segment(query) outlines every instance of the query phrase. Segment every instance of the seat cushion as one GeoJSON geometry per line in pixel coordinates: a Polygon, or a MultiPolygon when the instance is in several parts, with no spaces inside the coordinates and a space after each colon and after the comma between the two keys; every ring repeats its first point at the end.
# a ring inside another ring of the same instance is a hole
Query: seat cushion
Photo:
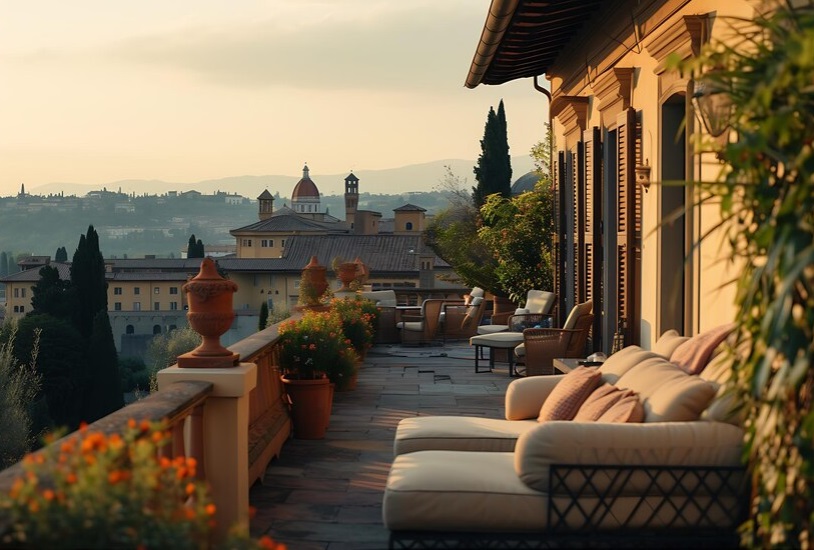
{"type": "Polygon", "coordinates": [[[396,324],[397,328],[409,331],[420,332],[424,330],[423,322],[419,321],[413,322],[400,322],[396,324]]]}
{"type": "Polygon", "coordinates": [[[470,345],[474,345],[498,348],[513,348],[523,341],[523,334],[516,332],[495,332],[497,333],[486,334],[474,336],[470,338],[470,345]]]}
{"type": "Polygon", "coordinates": [[[586,399],[601,382],[601,373],[594,368],[580,366],[565,375],[555,387],[543,403],[538,418],[538,422],[543,422],[557,420],[572,420],[586,399]]]}
{"type": "Polygon", "coordinates": [[[497,325],[482,325],[478,326],[477,331],[478,335],[492,334],[500,332],[504,332],[508,330],[508,325],[495,324],[497,325]]]}
{"type": "Polygon", "coordinates": [[[462,416],[425,416],[406,418],[400,421],[397,428],[394,443],[394,455],[426,450],[480,451],[488,452],[510,452],[514,450],[516,441],[519,436],[537,425],[536,420],[509,420],[462,416]]]}
{"type": "Polygon", "coordinates": [[[629,390],[622,390],[626,393],[616,401],[596,419],[597,422],[616,423],[640,423],[644,421],[645,417],[645,412],[644,407],[639,397],[636,393],[629,390]]]}
{"type": "Polygon", "coordinates": [[[390,530],[512,532],[543,530],[547,524],[547,496],[527,486],[515,473],[513,453],[491,452],[422,451],[397,456],[392,464],[383,498],[382,513],[384,526],[390,530]]]}
{"type": "Polygon", "coordinates": [[[592,301],[588,301],[576,305],[571,311],[562,328],[565,329],[573,329],[576,325],[578,319],[584,315],[590,314],[593,308],[593,304],[592,301]]]}
{"type": "Polygon", "coordinates": [[[651,351],[644,350],[638,346],[633,345],[626,347],[610,356],[598,369],[602,374],[603,381],[614,385],[620,377],[633,367],[650,358],[657,357],[657,354],[651,351]]]}

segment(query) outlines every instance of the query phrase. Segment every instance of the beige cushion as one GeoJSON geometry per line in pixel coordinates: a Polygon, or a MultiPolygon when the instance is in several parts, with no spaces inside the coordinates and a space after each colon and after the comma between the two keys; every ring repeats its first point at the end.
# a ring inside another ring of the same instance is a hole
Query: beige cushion
{"type": "Polygon", "coordinates": [[[426,450],[484,451],[489,452],[513,452],[517,438],[521,434],[537,425],[534,419],[528,420],[509,420],[462,416],[425,416],[405,418],[399,422],[394,442],[394,455],[426,450]]]}
{"type": "Polygon", "coordinates": [[[415,332],[420,332],[424,330],[423,322],[419,321],[414,321],[410,322],[400,322],[395,325],[399,329],[415,332]]]}
{"type": "Polygon", "coordinates": [[[624,390],[628,392],[610,406],[596,421],[608,423],[640,423],[644,421],[645,417],[645,413],[643,405],[636,393],[629,390],[624,390]]]}
{"type": "Polygon", "coordinates": [[[555,294],[547,291],[535,290],[529,290],[527,293],[527,299],[524,305],[524,313],[542,314],[549,313],[554,303],[556,296],[555,294]]]}
{"type": "Polygon", "coordinates": [[[505,396],[505,419],[510,420],[537,419],[543,403],[563,378],[565,374],[554,374],[556,375],[523,377],[512,381],[508,386],[505,396]]]}
{"type": "Polygon", "coordinates": [[[603,383],[592,392],[580,407],[573,419],[575,421],[596,421],[618,401],[623,397],[632,393],[628,390],[622,390],[608,383],[603,383]]]}
{"type": "Polygon", "coordinates": [[[723,342],[726,338],[734,329],[734,324],[725,324],[703,332],[691,338],[677,347],[670,357],[671,362],[677,365],[689,374],[698,374],[704,369],[716,347],[723,342]]]}
{"type": "Polygon", "coordinates": [[[558,420],[572,420],[581,406],[587,398],[601,382],[601,373],[594,368],[580,366],[565,375],[552,391],[541,407],[537,422],[542,422],[558,420]]]}
{"type": "Polygon", "coordinates": [[[682,336],[674,329],[670,329],[663,334],[656,343],[652,351],[668,359],[670,359],[676,348],[691,338],[682,336]]]}
{"type": "Polygon", "coordinates": [[[390,469],[382,503],[383,524],[389,530],[452,531],[495,531],[500,532],[545,530],[547,523],[547,496],[527,486],[515,473],[513,453],[491,452],[422,451],[397,456],[390,469]]]}
{"type": "Polygon", "coordinates": [[[675,365],[661,357],[655,355],[637,364],[620,377],[616,383],[619,388],[630,389],[639,394],[645,411],[645,422],[664,422],[697,420],[704,409],[708,406],[718,389],[712,384],[697,377],[688,374],[675,365]]]}
{"type": "Polygon", "coordinates": [[[503,325],[497,324],[499,325],[479,325],[477,328],[477,335],[491,334],[499,332],[503,332],[508,330],[508,325],[503,325]]]}
{"type": "Polygon", "coordinates": [[[636,365],[647,359],[658,356],[654,352],[650,351],[644,350],[638,346],[628,346],[610,356],[598,369],[602,374],[603,381],[611,384],[615,384],[619,377],[636,365]]]}
{"type": "Polygon", "coordinates": [[[584,315],[591,313],[593,306],[592,300],[576,305],[571,311],[562,328],[565,329],[573,329],[575,326],[578,319],[584,315]]]}

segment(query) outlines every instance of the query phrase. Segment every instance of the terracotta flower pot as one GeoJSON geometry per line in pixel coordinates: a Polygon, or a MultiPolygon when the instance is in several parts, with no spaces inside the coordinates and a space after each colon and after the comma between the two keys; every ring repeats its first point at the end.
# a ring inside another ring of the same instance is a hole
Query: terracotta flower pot
{"type": "Polygon", "coordinates": [[[333,392],[332,385],[328,378],[301,380],[287,378],[283,376],[282,381],[291,403],[291,414],[295,437],[299,439],[323,439],[327,430],[331,412],[333,392]]]}
{"type": "Polygon", "coordinates": [[[358,264],[351,262],[347,262],[340,264],[337,268],[337,275],[343,286],[337,292],[347,292],[351,291],[350,286],[356,278],[358,274],[359,268],[358,264]]]}

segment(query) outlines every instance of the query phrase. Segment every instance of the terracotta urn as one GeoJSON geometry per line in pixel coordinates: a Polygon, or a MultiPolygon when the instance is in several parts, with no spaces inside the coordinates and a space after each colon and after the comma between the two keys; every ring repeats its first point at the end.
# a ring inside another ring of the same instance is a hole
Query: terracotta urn
{"type": "Polygon", "coordinates": [[[189,309],[187,316],[190,326],[203,337],[202,344],[192,351],[178,357],[177,364],[183,368],[216,368],[233,367],[239,364],[239,354],[232,352],[221,345],[220,338],[231,326],[235,316],[233,308],[233,295],[237,290],[237,284],[220,276],[212,258],[208,257],[202,261],[199,273],[182,287],[187,296],[189,309]]]}
{"type": "Polygon", "coordinates": [[[319,264],[317,256],[313,255],[309,263],[303,268],[303,283],[307,285],[308,289],[300,287],[301,294],[300,301],[304,306],[312,306],[319,305],[319,298],[324,294],[328,287],[326,275],[327,268],[319,264]],[[308,296],[303,295],[307,290],[308,296]]]}
{"type": "Polygon", "coordinates": [[[350,292],[353,290],[349,287],[357,277],[359,266],[354,262],[343,262],[337,268],[337,275],[343,286],[336,292],[350,292]]]}

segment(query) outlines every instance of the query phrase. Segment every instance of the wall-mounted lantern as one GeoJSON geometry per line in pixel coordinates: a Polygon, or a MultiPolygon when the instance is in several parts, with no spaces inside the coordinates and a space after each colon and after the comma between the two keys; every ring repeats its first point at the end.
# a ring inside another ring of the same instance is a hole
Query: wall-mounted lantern
{"type": "Polygon", "coordinates": [[[635,168],[635,175],[636,183],[642,186],[642,187],[646,193],[648,191],[651,184],[651,167],[648,160],[645,160],[644,164],[637,165],[635,168]]]}

